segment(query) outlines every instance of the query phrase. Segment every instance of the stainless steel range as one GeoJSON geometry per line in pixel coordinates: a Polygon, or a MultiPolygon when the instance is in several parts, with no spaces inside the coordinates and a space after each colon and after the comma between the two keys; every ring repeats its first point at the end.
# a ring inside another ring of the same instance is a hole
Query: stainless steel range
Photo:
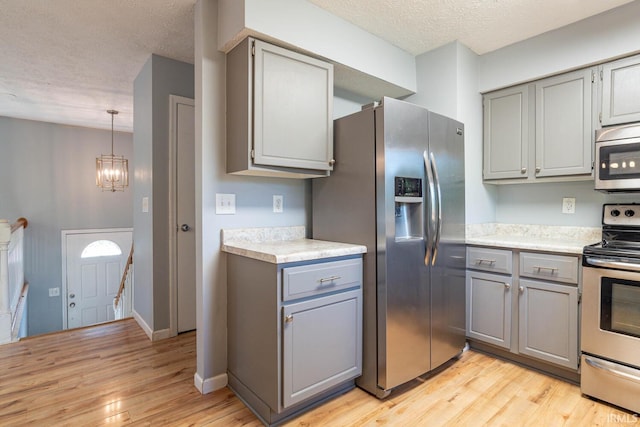
{"type": "Polygon", "coordinates": [[[604,204],[603,209],[603,221],[602,242],[583,248],[583,282],[581,355],[581,391],[585,394],[636,412],[640,412],[640,204],[604,204]]]}

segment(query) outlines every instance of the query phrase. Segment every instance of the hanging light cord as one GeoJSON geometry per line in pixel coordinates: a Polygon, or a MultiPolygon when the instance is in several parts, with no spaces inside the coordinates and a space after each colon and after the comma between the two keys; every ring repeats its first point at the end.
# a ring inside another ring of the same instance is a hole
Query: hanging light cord
{"type": "Polygon", "coordinates": [[[112,133],[111,142],[111,155],[113,159],[114,153],[114,115],[118,114],[118,110],[108,110],[107,112],[112,115],[111,116],[111,129],[112,133]]]}

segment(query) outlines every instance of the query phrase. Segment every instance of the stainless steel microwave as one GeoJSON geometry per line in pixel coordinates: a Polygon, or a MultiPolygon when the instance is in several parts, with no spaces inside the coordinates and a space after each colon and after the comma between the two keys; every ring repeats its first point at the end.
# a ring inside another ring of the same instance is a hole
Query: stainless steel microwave
{"type": "Polygon", "coordinates": [[[604,192],[640,192],[640,123],[627,125],[605,128],[596,131],[595,152],[595,189],[604,192]]]}

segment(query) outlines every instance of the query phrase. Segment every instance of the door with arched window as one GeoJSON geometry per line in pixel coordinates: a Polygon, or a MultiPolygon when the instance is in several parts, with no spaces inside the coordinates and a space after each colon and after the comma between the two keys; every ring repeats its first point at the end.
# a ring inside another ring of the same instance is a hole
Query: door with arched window
{"type": "Polygon", "coordinates": [[[65,307],[63,311],[65,328],[76,328],[114,320],[113,302],[117,293],[131,246],[133,232],[129,229],[118,229],[116,230],[90,230],[86,231],[78,230],[63,232],[63,245],[67,247],[63,252],[64,259],[63,266],[63,275],[66,271],[63,286],[63,303],[65,307]]]}

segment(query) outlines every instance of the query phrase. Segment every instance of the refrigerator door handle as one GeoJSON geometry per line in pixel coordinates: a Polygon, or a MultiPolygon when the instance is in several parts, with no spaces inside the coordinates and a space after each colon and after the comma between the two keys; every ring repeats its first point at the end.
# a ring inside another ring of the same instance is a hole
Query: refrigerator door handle
{"type": "Polygon", "coordinates": [[[436,199],[434,178],[427,151],[424,151],[423,156],[425,169],[425,173],[427,182],[429,199],[424,208],[423,213],[427,220],[425,223],[424,239],[425,243],[425,258],[424,262],[428,267],[431,263],[433,252],[433,242],[430,237],[434,235],[433,228],[436,223],[436,213],[435,209],[436,199]]]}
{"type": "Polygon", "coordinates": [[[435,218],[437,221],[435,225],[435,232],[433,248],[432,250],[433,254],[431,262],[431,265],[434,265],[437,257],[442,228],[442,207],[441,188],[440,186],[437,168],[437,163],[434,155],[432,151],[430,154],[430,161],[433,172],[433,176],[434,184],[436,190],[437,202],[437,212],[435,218]]]}

